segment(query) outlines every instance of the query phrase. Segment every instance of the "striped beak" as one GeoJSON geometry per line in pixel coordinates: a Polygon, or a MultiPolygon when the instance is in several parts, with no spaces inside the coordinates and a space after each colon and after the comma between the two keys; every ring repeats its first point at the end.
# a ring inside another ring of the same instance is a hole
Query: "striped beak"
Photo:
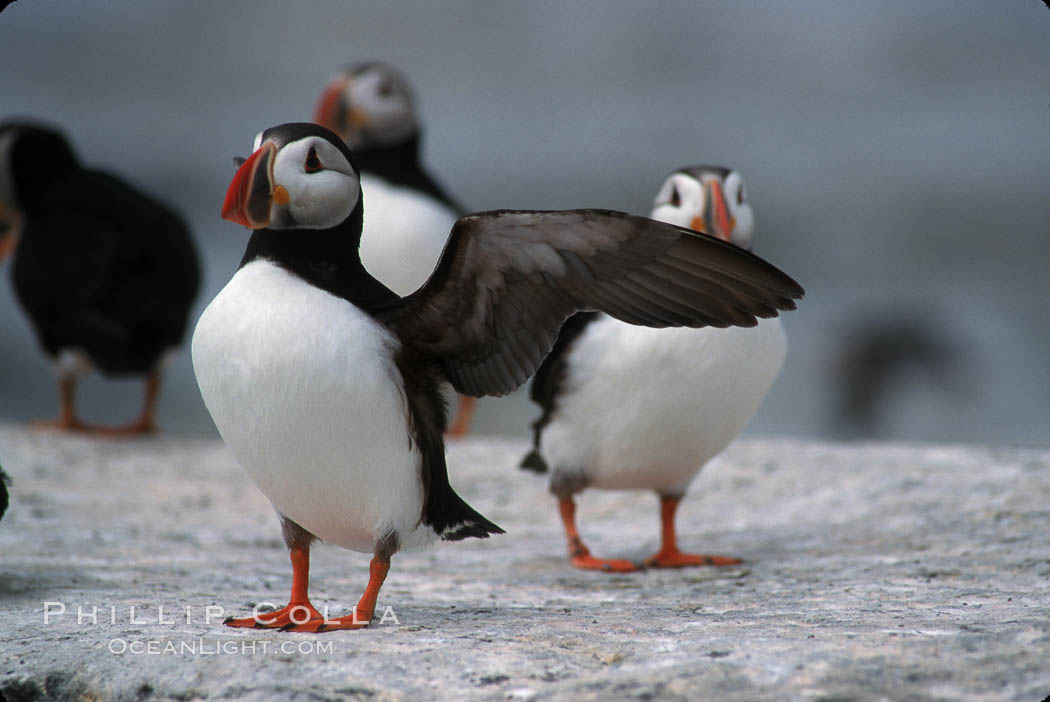
{"type": "Polygon", "coordinates": [[[705,196],[705,206],[702,219],[699,215],[694,217],[689,226],[696,231],[709,234],[725,241],[729,242],[735,226],[735,220],[729,213],[724,194],[719,181],[711,179],[704,184],[705,196]]]}
{"type": "Polygon", "coordinates": [[[313,121],[318,124],[327,128],[338,134],[344,131],[343,127],[347,119],[345,103],[343,97],[348,81],[343,78],[336,78],[329,82],[319,100],[315,110],[313,121]]]}
{"type": "Polygon", "coordinates": [[[276,194],[273,184],[273,164],[277,150],[276,146],[271,142],[267,141],[241,164],[226,193],[221,215],[225,219],[238,223],[251,229],[265,228],[271,220],[271,208],[276,194]]]}

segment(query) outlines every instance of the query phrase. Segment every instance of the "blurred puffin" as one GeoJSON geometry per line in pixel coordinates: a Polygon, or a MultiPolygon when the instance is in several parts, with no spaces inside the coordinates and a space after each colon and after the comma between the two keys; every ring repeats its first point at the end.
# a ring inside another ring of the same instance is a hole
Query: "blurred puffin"
{"type": "MultiPolygon", "coordinates": [[[[361,189],[369,203],[361,241],[360,254],[366,270],[398,295],[409,295],[425,283],[435,268],[453,224],[467,212],[422,167],[420,158],[421,134],[412,91],[405,77],[392,66],[378,61],[346,65],[328,83],[316,107],[314,121],[340,135],[351,149],[361,176],[361,189]]],[[[461,395],[456,416],[446,433],[458,438],[468,432],[476,405],[476,399],[461,395]]]]}
{"type": "Polygon", "coordinates": [[[9,493],[7,487],[10,481],[9,476],[0,467],[0,518],[2,518],[9,504],[9,493]]]}
{"type": "Polygon", "coordinates": [[[0,125],[0,257],[15,250],[12,272],[14,290],[45,352],[54,360],[59,383],[60,411],[57,421],[37,423],[45,427],[107,435],[128,435],[152,432],[162,369],[182,340],[199,281],[198,259],[186,227],[177,214],[110,174],[81,167],[64,136],[50,127],[13,122],[0,125]],[[140,417],[123,427],[102,427],[83,424],[74,411],[74,391],[77,378],[92,369],[111,376],[145,376],[146,394],[140,417]]]}
{"type": "Polygon", "coordinates": [[[590,210],[554,212],[502,211],[471,214],[455,222],[434,276],[411,296],[401,298],[365,270],[358,251],[365,208],[359,174],[348,146],[337,135],[313,123],[280,124],[261,133],[228,189],[222,216],[253,230],[238,272],[202,313],[192,340],[193,363],[204,402],[232,453],[273,504],[280,517],[293,568],[289,605],[275,612],[228,620],[227,625],[315,631],[359,628],[369,623],[393,553],[441,539],[483,538],[503,531],[464,502],[449,485],[442,433],[446,418],[441,393],[446,384],[473,396],[508,393],[528,379],[550,349],[561,323],[576,309],[595,307],[635,323],[656,325],[755,324],[755,318],[792,308],[802,289],[784,273],[742,249],[684,229],[617,212],[590,210]],[[309,552],[315,539],[372,555],[368,584],[353,614],[329,621],[308,600],[309,552]]]}
{"type": "MultiPolygon", "coordinates": [[[[628,560],[593,558],[576,528],[574,496],[587,487],[611,489],[651,489],[658,493],[661,502],[662,546],[645,564],[651,567],[736,564],[737,558],[681,553],[676,544],[675,512],[688,486],[705,463],[721,451],[739,434],[765,397],[779,371],[786,352],[786,339],[779,319],[763,319],[753,328],[655,329],[630,326],[604,314],[585,311],[567,320],[552,351],[539,369],[530,388],[530,398],[541,406],[543,412],[533,425],[535,446],[522,462],[522,468],[550,473],[550,491],[557,497],[573,566],[626,573],[639,567],[628,560]]],[[[739,173],[721,167],[699,166],[678,170],[666,177],[655,198],[652,218],[709,234],[749,250],[754,218],[739,173]]]]}

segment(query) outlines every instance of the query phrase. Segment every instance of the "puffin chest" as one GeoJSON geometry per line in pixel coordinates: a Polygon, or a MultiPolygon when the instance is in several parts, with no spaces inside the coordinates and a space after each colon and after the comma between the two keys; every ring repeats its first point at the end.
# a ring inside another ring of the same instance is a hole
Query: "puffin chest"
{"type": "Polygon", "coordinates": [[[759,405],[776,376],[785,354],[784,334],[778,320],[762,320],[756,328],[653,329],[628,325],[605,316],[592,323],[574,346],[557,412],[542,436],[543,452],[556,469],[583,470],[591,486],[615,489],[653,488],[671,493],[681,492],[702,465],[722,450],[737,436],[759,405]]]}
{"type": "Polygon", "coordinates": [[[365,210],[360,249],[361,259],[367,271],[399,295],[406,296],[418,289],[432,274],[443,251],[450,232],[458,217],[442,203],[423,193],[391,184],[381,178],[366,173],[361,176],[362,191],[367,203],[365,210]]]}
{"type": "Polygon", "coordinates": [[[410,439],[402,382],[394,358],[400,346],[394,335],[364,312],[344,300],[311,285],[270,262],[259,259],[244,266],[203,313],[193,337],[193,362],[203,397],[219,431],[238,460],[280,512],[324,540],[364,552],[387,533],[411,531],[419,520],[422,504],[419,455],[410,439]]]}

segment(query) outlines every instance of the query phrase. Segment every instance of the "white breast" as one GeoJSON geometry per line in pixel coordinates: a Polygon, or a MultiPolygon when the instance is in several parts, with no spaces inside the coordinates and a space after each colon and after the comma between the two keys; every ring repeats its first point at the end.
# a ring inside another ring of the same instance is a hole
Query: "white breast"
{"type": "Polygon", "coordinates": [[[755,328],[653,329],[628,325],[605,316],[589,325],[571,349],[571,360],[555,415],[542,434],[541,451],[554,471],[583,472],[592,487],[619,489],[653,489],[664,494],[681,494],[705,462],[724,449],[742,430],[761,403],[779,371],[786,352],[786,341],[779,319],[761,320],[755,328]]]}
{"type": "Polygon", "coordinates": [[[204,401],[231,452],[280,512],[326,542],[369,553],[377,540],[394,531],[406,548],[432,540],[433,530],[418,527],[423,498],[419,476],[420,456],[411,446],[400,376],[392,359],[399,345],[395,337],[361,310],[266,261],[255,261],[241,268],[201,315],[192,340],[193,365],[204,401]]]}
{"type": "Polygon", "coordinates": [[[451,229],[457,218],[444,204],[427,196],[407,188],[395,186],[380,178],[366,173],[361,178],[364,207],[364,225],[360,249],[361,261],[370,274],[396,293],[405,296],[415,291],[430,277],[440,257],[451,229]]]}

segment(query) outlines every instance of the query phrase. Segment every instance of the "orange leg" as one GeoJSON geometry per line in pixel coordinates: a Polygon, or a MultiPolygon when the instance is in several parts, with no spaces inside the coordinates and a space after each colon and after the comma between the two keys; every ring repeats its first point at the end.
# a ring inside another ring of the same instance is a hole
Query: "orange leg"
{"type": "Polygon", "coordinates": [[[323,621],[322,615],[313,607],[308,598],[309,570],[309,546],[293,546],[290,551],[293,573],[291,593],[288,605],[276,611],[243,618],[227,618],[224,623],[228,626],[242,628],[283,628],[293,626],[300,623],[305,624],[313,620],[323,621]]]}
{"type": "Polygon", "coordinates": [[[86,431],[90,428],[76,418],[74,409],[75,381],[74,377],[64,377],[59,379],[59,417],[54,420],[35,420],[30,424],[34,429],[56,431],[86,431]]]}
{"type": "Polygon", "coordinates": [[[156,402],[159,394],[160,378],[158,373],[151,373],[146,379],[144,407],[141,416],[131,423],[123,426],[113,427],[98,426],[85,423],[76,418],[74,407],[75,380],[71,377],[60,379],[59,384],[60,412],[58,419],[50,421],[38,421],[31,423],[34,428],[44,430],[76,432],[101,437],[115,438],[135,436],[153,433],[156,429],[154,421],[156,402]]]}
{"type": "Polygon", "coordinates": [[[338,630],[351,630],[367,627],[373,616],[379,591],[386,577],[390,564],[389,557],[374,556],[370,563],[368,585],[351,615],[335,619],[323,620],[315,620],[302,625],[288,627],[287,630],[296,631],[320,632],[338,630]]]}
{"type": "Polygon", "coordinates": [[[686,554],[679,551],[676,539],[675,516],[681,497],[661,497],[661,509],[662,543],[660,551],[645,561],[646,566],[657,568],[672,568],[709,565],[716,566],[732,565],[742,563],[740,559],[722,556],[698,554],[686,554]]]}
{"type": "Polygon", "coordinates": [[[121,427],[105,428],[99,428],[98,433],[107,434],[114,436],[126,436],[148,434],[156,431],[155,418],[155,410],[160,388],[160,373],[153,372],[145,380],[145,395],[142,413],[136,420],[129,424],[121,427]]]}
{"type": "Polygon", "coordinates": [[[559,499],[559,510],[566,533],[571,564],[576,568],[602,570],[608,572],[632,572],[639,569],[637,565],[631,561],[620,559],[613,559],[609,560],[592,557],[589,550],[583,543],[579,535],[575,521],[575,504],[571,497],[559,499]]]}
{"type": "Polygon", "coordinates": [[[308,598],[309,568],[309,546],[292,546],[290,553],[293,569],[293,578],[291,594],[288,605],[274,612],[238,619],[230,618],[225,621],[226,626],[246,628],[278,628],[285,631],[306,632],[358,629],[367,627],[373,616],[378,595],[389,568],[389,558],[376,556],[370,562],[370,579],[364,593],[352,614],[342,618],[328,619],[314,608],[308,598]]]}
{"type": "Polygon", "coordinates": [[[468,433],[477,402],[475,398],[460,394],[457,414],[455,419],[446,432],[446,436],[454,438],[460,438],[464,436],[468,433]]]}

